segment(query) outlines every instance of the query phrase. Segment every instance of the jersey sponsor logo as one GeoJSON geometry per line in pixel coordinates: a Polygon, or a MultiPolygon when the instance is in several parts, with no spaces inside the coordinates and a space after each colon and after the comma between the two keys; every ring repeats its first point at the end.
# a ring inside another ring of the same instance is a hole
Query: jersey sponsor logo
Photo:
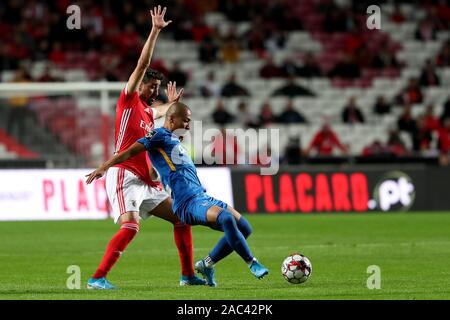
{"type": "Polygon", "coordinates": [[[145,123],[142,119],[140,122],[140,128],[144,129],[146,132],[150,133],[152,130],[152,125],[145,123]]]}

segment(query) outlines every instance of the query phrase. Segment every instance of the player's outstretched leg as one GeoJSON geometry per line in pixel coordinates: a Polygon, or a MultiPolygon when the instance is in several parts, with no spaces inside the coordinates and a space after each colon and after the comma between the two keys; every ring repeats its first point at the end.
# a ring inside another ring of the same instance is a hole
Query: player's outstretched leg
{"type": "MultiPolygon", "coordinates": [[[[214,264],[218,262],[233,252],[233,250],[229,244],[225,236],[223,236],[216,245],[211,251],[205,259],[207,260],[211,259],[214,264]]],[[[236,223],[239,230],[246,240],[250,236],[252,232],[252,228],[248,221],[242,216],[240,216],[236,223]]]]}
{"type": "Polygon", "coordinates": [[[87,287],[89,289],[116,289],[113,285],[107,281],[106,276],[119,258],[128,245],[139,231],[139,225],[138,220],[133,218],[135,213],[131,212],[128,212],[121,217],[121,225],[120,229],[109,242],[101,262],[93,276],[88,280],[87,287]]]}
{"type": "MultiPolygon", "coordinates": [[[[199,261],[194,265],[197,271],[204,275],[207,280],[207,285],[215,287],[217,285],[214,279],[214,264],[215,264],[233,252],[233,250],[230,246],[225,236],[223,236],[209,254],[203,259],[199,261]]],[[[251,227],[247,220],[243,217],[241,215],[238,222],[237,220],[237,225],[242,234],[244,238],[248,238],[252,231],[251,227]]]]}
{"type": "MultiPolygon", "coordinates": [[[[263,266],[252,254],[243,234],[238,227],[236,220],[232,213],[228,210],[213,206],[208,211],[208,221],[214,222],[225,234],[224,237],[228,243],[229,247],[226,246],[225,242],[221,239],[214,249],[210,252],[214,252],[213,256],[219,257],[219,260],[230,253],[230,248],[238,253],[244,261],[248,264],[251,271],[257,278],[262,278],[268,274],[268,269],[263,266]]],[[[196,269],[204,272],[214,270],[213,266],[215,262],[209,255],[208,257],[196,263],[196,269]]],[[[241,227],[244,231],[251,232],[251,228],[246,220],[242,220],[241,227]]],[[[209,285],[212,282],[206,277],[209,285]]]]}

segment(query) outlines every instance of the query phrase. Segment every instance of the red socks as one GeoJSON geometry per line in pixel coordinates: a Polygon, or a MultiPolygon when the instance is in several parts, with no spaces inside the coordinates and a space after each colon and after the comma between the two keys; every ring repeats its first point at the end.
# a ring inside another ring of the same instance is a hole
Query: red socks
{"type": "Polygon", "coordinates": [[[114,236],[110,241],[106,249],[106,251],[99,266],[97,270],[93,276],[93,278],[98,278],[105,277],[119,258],[125,249],[137,233],[139,230],[139,224],[135,222],[126,222],[122,224],[120,229],[114,236]]]}
{"type": "Polygon", "coordinates": [[[178,249],[182,271],[182,275],[187,276],[194,276],[193,261],[193,245],[191,227],[190,225],[180,223],[174,225],[174,237],[176,245],[178,249]]]}
{"type": "MultiPolygon", "coordinates": [[[[127,222],[122,224],[120,229],[110,241],[106,249],[106,251],[98,268],[92,278],[98,278],[105,277],[117,261],[122,253],[137,233],[139,230],[139,224],[132,222],[127,222]]],[[[194,276],[193,261],[193,245],[191,227],[192,226],[181,223],[174,225],[174,237],[176,245],[178,249],[182,271],[182,275],[187,276],[194,276]]]]}

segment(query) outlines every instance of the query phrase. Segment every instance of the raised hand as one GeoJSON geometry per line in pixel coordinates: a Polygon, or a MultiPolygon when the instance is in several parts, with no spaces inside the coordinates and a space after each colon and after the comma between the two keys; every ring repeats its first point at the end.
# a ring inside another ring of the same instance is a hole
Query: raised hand
{"type": "Polygon", "coordinates": [[[154,7],[151,11],[150,9],[151,14],[153,27],[160,30],[162,29],[172,22],[171,20],[167,21],[168,22],[164,21],[164,16],[166,12],[166,7],[163,8],[161,12],[161,7],[159,4],[158,7],[154,7]]]}
{"type": "Polygon", "coordinates": [[[169,81],[167,85],[167,89],[165,89],[165,92],[168,99],[169,103],[174,102],[178,102],[182,96],[184,92],[184,91],[183,87],[177,94],[176,86],[176,82],[173,82],[169,81]]]}

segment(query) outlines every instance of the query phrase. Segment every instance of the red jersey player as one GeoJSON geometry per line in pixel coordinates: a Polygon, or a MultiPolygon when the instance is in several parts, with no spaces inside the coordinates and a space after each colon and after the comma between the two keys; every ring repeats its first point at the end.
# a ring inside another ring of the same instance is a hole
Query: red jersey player
{"type": "MultiPolygon", "coordinates": [[[[169,196],[162,188],[160,184],[153,181],[151,177],[150,161],[145,152],[109,169],[106,175],[106,182],[107,194],[114,213],[114,221],[121,225],[120,229],[109,242],[102,260],[95,273],[88,281],[87,287],[93,289],[112,289],[116,288],[107,281],[106,276],[127,246],[132,240],[139,230],[139,221],[153,215],[171,222],[174,226],[174,237],[179,253],[182,270],[180,285],[204,285],[205,281],[194,275],[191,227],[181,222],[172,211],[172,201],[169,196]]],[[[154,119],[165,115],[169,107],[180,99],[184,89],[177,93],[176,85],[169,82],[166,92],[170,103],[152,109],[146,102],[154,99],[158,94],[159,87],[163,76],[159,72],[149,69],[150,62],[159,32],[172,21],[164,21],[165,7],[161,12],[161,5],[151,10],[152,28],[149,36],[143,48],[136,67],[129,79],[117,102],[116,111],[115,154],[128,148],[137,140],[152,130],[154,125],[154,119]]]]}

